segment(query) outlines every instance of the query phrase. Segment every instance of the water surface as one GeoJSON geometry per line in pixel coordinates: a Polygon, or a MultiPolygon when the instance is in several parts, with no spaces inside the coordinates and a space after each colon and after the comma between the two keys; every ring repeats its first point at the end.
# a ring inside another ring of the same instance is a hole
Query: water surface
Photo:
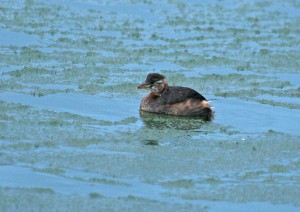
{"type": "Polygon", "coordinates": [[[78,1],[63,0],[59,1],[2,1],[0,8],[0,211],[58,210],[63,211],[103,210],[164,211],[241,211],[300,211],[300,127],[298,123],[300,118],[300,59],[299,18],[300,4],[294,0],[284,1],[210,1],[206,3],[198,1],[78,1]],[[166,75],[170,84],[191,87],[198,91],[211,101],[216,113],[213,122],[204,122],[198,119],[150,114],[139,112],[139,104],[146,92],[136,89],[137,85],[144,81],[147,73],[158,72],[166,75]]]}

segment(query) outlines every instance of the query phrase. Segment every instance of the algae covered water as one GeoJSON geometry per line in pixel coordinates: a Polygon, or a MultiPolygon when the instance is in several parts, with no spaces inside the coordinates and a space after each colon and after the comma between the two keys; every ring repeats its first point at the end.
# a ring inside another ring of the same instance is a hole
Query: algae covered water
{"type": "Polygon", "coordinates": [[[219,211],[224,210],[299,211],[300,204],[300,4],[297,0],[279,1],[183,1],[179,0],[157,1],[112,1],[80,0],[45,1],[26,0],[22,1],[1,1],[0,10],[0,211],[92,211],[96,210],[161,211],[219,211]],[[198,119],[151,114],[139,112],[139,104],[146,92],[135,89],[152,71],[166,75],[170,84],[191,87],[210,99],[216,113],[213,122],[204,122],[198,119]]]}

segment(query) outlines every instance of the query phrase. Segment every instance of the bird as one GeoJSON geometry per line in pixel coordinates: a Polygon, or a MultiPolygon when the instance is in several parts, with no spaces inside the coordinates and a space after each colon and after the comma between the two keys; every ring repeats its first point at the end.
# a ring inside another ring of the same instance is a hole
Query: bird
{"type": "Polygon", "coordinates": [[[147,76],[145,81],[136,88],[141,89],[150,89],[150,93],[143,97],[140,106],[140,111],[162,114],[180,116],[195,117],[199,117],[206,121],[212,120],[214,116],[214,112],[210,105],[209,101],[202,95],[193,89],[187,87],[175,86],[169,86],[166,78],[164,75],[157,73],[151,73],[147,75],[147,76]]]}

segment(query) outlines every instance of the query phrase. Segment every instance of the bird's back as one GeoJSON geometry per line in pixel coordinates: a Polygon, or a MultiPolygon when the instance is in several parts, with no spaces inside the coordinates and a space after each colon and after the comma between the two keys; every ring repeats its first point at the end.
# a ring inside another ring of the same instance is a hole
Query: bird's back
{"type": "Polygon", "coordinates": [[[177,86],[169,86],[167,90],[162,94],[161,98],[163,99],[163,103],[166,104],[173,104],[178,103],[184,101],[188,99],[198,100],[200,101],[207,100],[201,94],[194,90],[190,88],[177,86]]]}

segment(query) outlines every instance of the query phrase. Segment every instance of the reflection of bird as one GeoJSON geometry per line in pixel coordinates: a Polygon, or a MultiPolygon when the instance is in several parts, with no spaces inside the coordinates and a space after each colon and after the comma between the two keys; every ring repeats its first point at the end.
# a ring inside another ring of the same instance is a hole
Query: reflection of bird
{"type": "Polygon", "coordinates": [[[173,133],[172,129],[181,130],[191,130],[195,132],[199,132],[200,129],[204,124],[205,123],[203,119],[200,119],[196,117],[176,116],[164,115],[156,113],[152,113],[143,111],[140,111],[140,115],[141,119],[142,120],[144,125],[147,126],[147,129],[151,129],[164,130],[164,132],[167,132],[167,130],[171,130],[173,133]]]}
{"type": "Polygon", "coordinates": [[[165,76],[157,73],[150,73],[147,77],[145,82],[138,86],[139,89],[151,88],[151,92],[143,98],[140,106],[140,110],[150,112],[181,116],[187,116],[200,117],[206,120],[211,120],[213,117],[213,111],[210,106],[208,101],[199,93],[191,88],[175,86],[169,86],[165,76]]]}

